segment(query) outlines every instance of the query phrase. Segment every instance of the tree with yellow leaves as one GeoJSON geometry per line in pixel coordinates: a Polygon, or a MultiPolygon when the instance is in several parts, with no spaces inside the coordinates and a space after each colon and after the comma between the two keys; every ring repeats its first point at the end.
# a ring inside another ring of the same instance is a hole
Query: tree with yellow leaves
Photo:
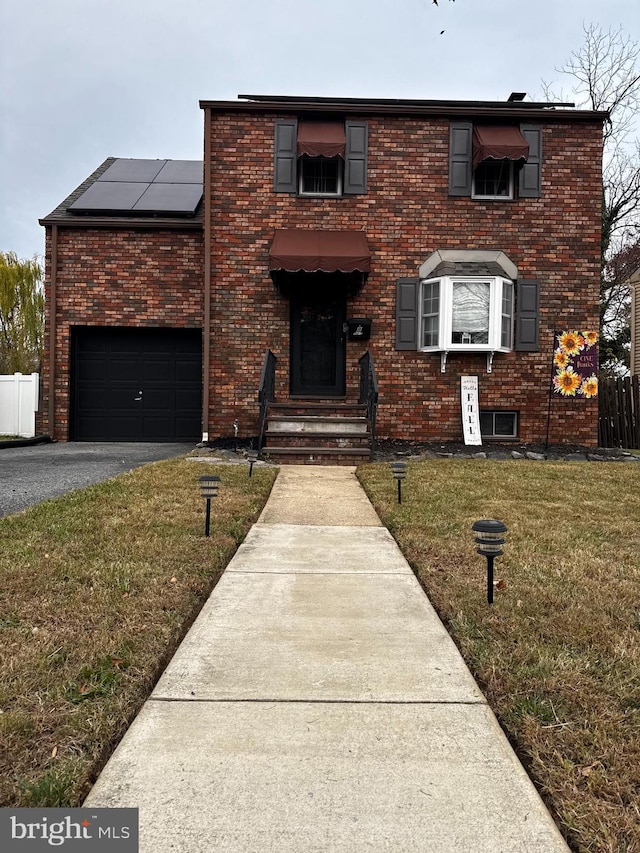
{"type": "Polygon", "coordinates": [[[26,373],[39,372],[41,367],[44,330],[44,305],[43,272],[41,265],[36,257],[30,260],[20,260],[14,252],[0,252],[0,374],[26,373]]]}

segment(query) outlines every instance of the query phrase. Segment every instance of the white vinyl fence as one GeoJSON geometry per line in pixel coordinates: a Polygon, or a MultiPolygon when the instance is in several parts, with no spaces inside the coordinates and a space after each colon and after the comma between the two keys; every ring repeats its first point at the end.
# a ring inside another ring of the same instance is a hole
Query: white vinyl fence
{"type": "Polygon", "coordinates": [[[35,437],[35,414],[38,407],[39,391],[39,374],[24,375],[20,373],[12,375],[0,375],[0,435],[27,437],[35,437]]]}

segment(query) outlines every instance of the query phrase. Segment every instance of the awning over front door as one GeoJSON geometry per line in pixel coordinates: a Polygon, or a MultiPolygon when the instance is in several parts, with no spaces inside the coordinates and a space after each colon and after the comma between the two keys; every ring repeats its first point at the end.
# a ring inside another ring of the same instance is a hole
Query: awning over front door
{"type": "Polygon", "coordinates": [[[292,230],[278,229],[275,233],[269,256],[269,268],[272,273],[279,271],[294,272],[317,272],[368,273],[370,268],[371,255],[364,232],[356,231],[292,230]]]}

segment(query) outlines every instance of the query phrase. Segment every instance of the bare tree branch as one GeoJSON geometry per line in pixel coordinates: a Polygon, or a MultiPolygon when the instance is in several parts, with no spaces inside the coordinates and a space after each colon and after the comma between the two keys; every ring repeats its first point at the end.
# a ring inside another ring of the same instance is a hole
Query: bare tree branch
{"type": "MultiPolygon", "coordinates": [[[[640,140],[630,138],[636,131],[637,114],[640,108],[640,44],[624,34],[621,27],[604,30],[597,24],[584,25],[584,42],[557,71],[571,79],[571,95],[580,107],[609,112],[609,121],[604,124],[603,203],[601,258],[602,266],[600,293],[602,353],[605,360],[628,363],[629,319],[629,295],[625,282],[634,270],[629,270],[629,264],[640,259],[640,253],[628,251],[638,247],[640,239],[640,140]]],[[[551,101],[559,97],[553,85],[543,81],[542,86],[546,98],[551,101]]]]}

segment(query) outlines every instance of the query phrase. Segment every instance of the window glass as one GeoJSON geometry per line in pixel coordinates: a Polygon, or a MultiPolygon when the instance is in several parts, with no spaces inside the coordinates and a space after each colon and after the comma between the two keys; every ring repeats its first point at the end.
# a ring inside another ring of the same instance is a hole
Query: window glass
{"type": "Polygon", "coordinates": [[[473,196],[480,196],[512,198],[512,182],[513,166],[510,160],[485,160],[478,164],[473,174],[473,196]]]}
{"type": "Polygon", "coordinates": [[[313,157],[301,156],[300,161],[300,192],[304,194],[337,195],[341,193],[341,169],[342,159],[338,157],[329,158],[323,157],[313,157]]]}
{"type": "Polygon", "coordinates": [[[493,435],[493,412],[480,412],[480,423],[481,435],[485,436],[489,436],[493,435]]]}
{"type": "Polygon", "coordinates": [[[423,290],[423,346],[438,346],[439,340],[439,317],[440,285],[438,281],[425,283],[423,290]]]}
{"type": "Polygon", "coordinates": [[[502,306],[501,329],[501,346],[509,349],[512,345],[513,303],[513,284],[509,282],[503,281],[502,286],[502,306]]]}
{"type": "Polygon", "coordinates": [[[495,412],[495,425],[494,434],[500,436],[515,436],[515,413],[505,412],[495,412]]]}
{"type": "Polygon", "coordinates": [[[481,433],[483,437],[492,438],[512,438],[517,436],[517,412],[481,411],[480,416],[480,423],[481,433]]]}
{"type": "Polygon", "coordinates": [[[455,282],[453,286],[452,303],[452,343],[479,344],[488,344],[490,307],[490,282],[455,282]]]}

